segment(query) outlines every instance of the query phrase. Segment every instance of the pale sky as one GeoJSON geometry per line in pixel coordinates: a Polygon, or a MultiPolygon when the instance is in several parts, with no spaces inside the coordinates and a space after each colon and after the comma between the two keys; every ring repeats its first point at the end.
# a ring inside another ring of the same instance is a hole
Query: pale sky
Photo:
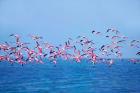
{"type": "MultiPolygon", "coordinates": [[[[140,40],[140,1],[138,0],[0,0],[0,40],[1,42],[5,41],[9,41],[12,39],[9,39],[8,35],[12,33],[16,33],[21,35],[24,39],[25,41],[29,41],[29,38],[27,38],[28,34],[37,34],[43,36],[45,40],[49,41],[55,44],[61,43],[65,41],[68,37],[70,37],[74,38],[79,35],[84,35],[88,36],[92,39],[91,33],[90,33],[93,29],[98,31],[105,32],[107,28],[114,27],[118,29],[121,33],[127,36],[131,39],[135,39],[140,40]]],[[[124,57],[135,57],[134,53],[137,51],[130,48],[126,48],[124,51],[125,54],[124,57]]],[[[99,42],[103,42],[102,38],[98,39],[95,40],[99,42]]]]}

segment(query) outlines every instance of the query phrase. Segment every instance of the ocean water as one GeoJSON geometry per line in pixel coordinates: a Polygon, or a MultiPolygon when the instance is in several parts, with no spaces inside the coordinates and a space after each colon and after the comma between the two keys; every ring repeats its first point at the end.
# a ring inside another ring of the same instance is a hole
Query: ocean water
{"type": "Polygon", "coordinates": [[[85,60],[84,59],[82,63],[77,63],[73,61],[65,61],[59,60],[59,63],[56,65],[51,64],[49,61],[45,61],[45,64],[28,64],[23,66],[16,64],[15,63],[12,67],[8,62],[1,62],[0,65],[0,93],[140,93],[140,64],[135,64],[131,63],[126,60],[120,61],[116,60],[116,62],[112,67],[108,67],[108,65],[106,64],[97,64],[94,66],[85,60]]]}

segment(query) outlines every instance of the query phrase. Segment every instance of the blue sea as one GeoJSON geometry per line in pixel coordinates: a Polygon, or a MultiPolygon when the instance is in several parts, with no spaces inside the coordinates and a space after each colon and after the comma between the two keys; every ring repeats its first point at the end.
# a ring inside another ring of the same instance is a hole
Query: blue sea
{"type": "Polygon", "coordinates": [[[88,60],[84,60],[80,63],[76,63],[75,61],[67,61],[59,60],[57,64],[55,65],[46,60],[46,61],[43,62],[46,64],[34,64],[36,63],[27,64],[23,66],[16,64],[12,65],[7,62],[0,62],[0,93],[140,93],[140,65],[139,63],[135,64],[131,63],[126,60],[116,60],[116,63],[111,66],[113,67],[110,67],[106,64],[102,64],[102,63],[94,65],[89,62],[86,61],[88,60]]]}

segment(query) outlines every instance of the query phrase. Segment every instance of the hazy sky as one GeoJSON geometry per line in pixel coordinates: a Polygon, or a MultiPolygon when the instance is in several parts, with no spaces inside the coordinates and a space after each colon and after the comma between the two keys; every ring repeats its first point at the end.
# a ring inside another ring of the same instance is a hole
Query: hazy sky
{"type": "MultiPolygon", "coordinates": [[[[30,39],[25,37],[29,34],[37,34],[42,36],[47,40],[51,42],[56,44],[61,43],[68,37],[72,37],[73,38],[77,36],[78,35],[84,35],[88,36],[92,38],[91,33],[90,33],[93,29],[99,31],[104,32],[107,28],[114,27],[118,29],[119,31],[132,39],[139,39],[140,41],[140,1],[138,0],[0,0],[0,42],[10,40],[8,36],[8,35],[12,33],[16,33],[21,34],[25,41],[30,39]]],[[[129,53],[127,48],[124,52],[126,53],[125,57],[131,57],[134,50],[130,49],[129,48],[129,53]]],[[[97,39],[98,42],[103,41],[103,39],[97,39]]]]}

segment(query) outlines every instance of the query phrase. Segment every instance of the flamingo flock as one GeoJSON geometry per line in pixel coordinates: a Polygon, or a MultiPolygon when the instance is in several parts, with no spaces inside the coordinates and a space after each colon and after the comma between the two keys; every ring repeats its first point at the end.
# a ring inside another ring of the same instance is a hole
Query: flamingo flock
{"type": "MultiPolygon", "coordinates": [[[[12,34],[8,36],[15,39],[15,41],[13,42],[4,42],[0,44],[0,62],[8,62],[11,64],[17,63],[22,65],[30,63],[34,63],[34,62],[43,64],[44,62],[45,64],[44,59],[49,59],[51,63],[57,64],[59,58],[66,60],[71,60],[71,59],[78,63],[79,63],[83,62],[80,60],[85,59],[87,59],[89,63],[90,62],[94,64],[101,63],[101,62],[104,63],[108,64],[110,66],[115,63],[115,60],[114,60],[110,58],[115,58],[122,59],[123,56],[122,49],[127,42],[130,46],[130,47],[134,48],[138,50],[137,53],[135,53],[136,56],[140,56],[140,50],[139,52],[140,45],[140,41],[138,40],[128,40],[128,37],[121,35],[121,34],[118,30],[111,28],[109,28],[103,33],[95,30],[91,31],[92,36],[94,37],[98,36],[105,39],[102,40],[108,39],[108,42],[104,44],[100,44],[98,47],[96,43],[96,40],[89,39],[88,37],[84,36],[78,36],[74,39],[70,38],[67,39],[64,43],[57,46],[51,44],[45,41],[43,41],[43,37],[35,35],[29,35],[29,37],[33,40],[35,44],[34,47],[31,48],[29,47],[30,43],[26,43],[21,41],[21,36],[16,34],[12,34]]],[[[133,63],[137,63],[140,62],[140,60],[138,59],[132,58],[127,60],[133,63]]]]}

